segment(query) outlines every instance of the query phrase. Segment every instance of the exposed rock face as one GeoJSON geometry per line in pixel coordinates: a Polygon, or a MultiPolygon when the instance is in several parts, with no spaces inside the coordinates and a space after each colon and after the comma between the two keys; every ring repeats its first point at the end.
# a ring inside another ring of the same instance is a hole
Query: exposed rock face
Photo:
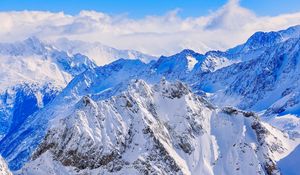
{"type": "Polygon", "coordinates": [[[73,106],[69,106],[73,112],[64,117],[59,117],[54,119],[43,141],[33,154],[32,160],[19,171],[20,174],[97,174],[105,173],[124,174],[260,174],[279,174],[276,162],[279,157],[289,152],[291,140],[281,132],[260,121],[254,113],[246,112],[231,108],[226,108],[219,110],[200,97],[191,93],[187,86],[179,82],[172,84],[164,80],[159,84],[151,86],[140,79],[131,84],[126,92],[106,100],[95,101],[91,97],[86,96],[73,106]]]}

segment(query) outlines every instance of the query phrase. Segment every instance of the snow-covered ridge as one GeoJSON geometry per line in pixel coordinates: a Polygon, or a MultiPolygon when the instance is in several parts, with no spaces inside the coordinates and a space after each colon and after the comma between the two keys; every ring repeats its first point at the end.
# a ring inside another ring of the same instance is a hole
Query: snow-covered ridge
{"type": "Polygon", "coordinates": [[[300,25],[296,25],[298,26],[293,26],[287,29],[279,31],[263,32],[257,32],[252,35],[245,43],[233,48],[228,50],[227,52],[230,53],[243,53],[252,52],[256,50],[264,49],[286,41],[290,39],[296,39],[300,37],[300,25]]]}
{"type": "Polygon", "coordinates": [[[156,85],[150,85],[140,79],[132,82],[127,91],[106,100],[94,101],[91,97],[85,96],[75,104],[68,107],[68,115],[61,114],[53,120],[42,143],[38,146],[31,159],[17,174],[88,174],[110,173],[115,174],[143,174],[147,173],[162,174],[274,174],[279,172],[276,162],[284,157],[292,150],[298,142],[289,139],[287,135],[259,120],[255,114],[241,111],[231,108],[217,109],[200,96],[194,95],[182,82],[170,83],[164,80],[156,85]]]}

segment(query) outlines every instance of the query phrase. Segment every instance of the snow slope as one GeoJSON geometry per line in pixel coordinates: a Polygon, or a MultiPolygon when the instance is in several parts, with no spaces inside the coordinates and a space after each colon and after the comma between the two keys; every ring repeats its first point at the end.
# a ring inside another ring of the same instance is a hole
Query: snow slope
{"type": "Polygon", "coordinates": [[[7,166],[5,161],[4,161],[2,157],[0,157],[0,174],[3,175],[12,175],[12,174],[8,168],[8,166],[7,166]]]}

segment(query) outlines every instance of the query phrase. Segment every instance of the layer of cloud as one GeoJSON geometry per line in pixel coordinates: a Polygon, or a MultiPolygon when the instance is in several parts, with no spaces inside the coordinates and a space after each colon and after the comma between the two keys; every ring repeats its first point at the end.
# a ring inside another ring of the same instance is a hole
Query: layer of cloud
{"type": "Polygon", "coordinates": [[[240,6],[238,0],[230,0],[228,3],[216,11],[211,12],[210,15],[191,18],[182,18],[178,16],[179,10],[172,11],[162,16],[148,16],[142,19],[131,19],[126,16],[111,16],[100,12],[90,11],[82,11],[77,15],[67,15],[63,13],[40,12],[36,11],[8,12],[0,12],[1,27],[0,34],[0,40],[7,42],[24,39],[31,36],[36,36],[45,40],[54,40],[62,37],[79,40],[93,42],[97,42],[117,48],[122,49],[132,49],[155,55],[167,55],[175,53],[185,48],[192,49],[199,52],[204,52],[212,49],[217,50],[224,50],[234,46],[243,42],[256,31],[263,31],[278,30],[286,28],[290,26],[300,24],[300,13],[286,14],[275,16],[259,16],[247,9],[240,6]]]}

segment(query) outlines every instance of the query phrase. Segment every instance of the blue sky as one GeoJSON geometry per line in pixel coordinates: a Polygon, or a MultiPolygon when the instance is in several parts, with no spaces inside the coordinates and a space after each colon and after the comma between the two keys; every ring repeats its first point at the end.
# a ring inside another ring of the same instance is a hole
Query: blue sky
{"type": "Polygon", "coordinates": [[[1,23],[0,38],[2,42],[20,41],[32,36],[34,36],[46,41],[54,41],[60,38],[66,38],[72,40],[77,40],[87,42],[98,42],[108,46],[120,49],[131,49],[158,56],[161,55],[170,55],[179,52],[183,49],[191,49],[201,53],[211,50],[225,50],[235,46],[244,42],[254,33],[258,31],[275,31],[285,29],[291,26],[300,25],[300,5],[299,0],[133,0],[129,1],[121,0],[80,0],[0,0],[0,19],[1,23]],[[173,10],[180,9],[179,12],[173,10]],[[49,11],[53,13],[45,12],[49,11]]]}
{"type": "MultiPolygon", "coordinates": [[[[134,18],[141,18],[148,15],[162,15],[171,10],[177,9],[177,8],[181,9],[179,15],[183,17],[193,16],[193,17],[206,15],[224,5],[228,1],[224,0],[114,0],[116,1],[108,0],[0,0],[0,11],[13,11],[32,10],[36,10],[58,12],[63,11],[68,14],[76,14],[82,10],[93,10],[107,13],[112,15],[123,14],[128,14],[129,17],[134,18]]],[[[291,13],[300,11],[300,5],[299,0],[241,0],[240,5],[256,13],[257,15],[270,16],[278,15],[284,13],[291,13]]]]}

